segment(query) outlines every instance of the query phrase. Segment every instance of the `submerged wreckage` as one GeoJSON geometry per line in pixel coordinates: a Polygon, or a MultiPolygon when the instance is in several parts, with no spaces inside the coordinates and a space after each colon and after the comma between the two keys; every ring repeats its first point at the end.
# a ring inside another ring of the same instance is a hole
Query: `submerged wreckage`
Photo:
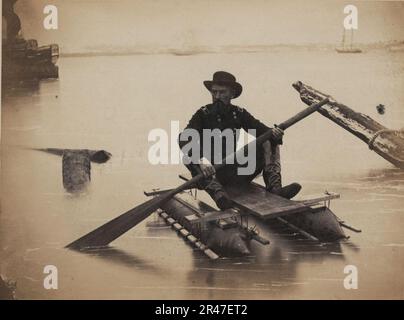
{"type": "Polygon", "coordinates": [[[292,85],[299,93],[302,101],[308,105],[314,104],[326,98],[330,101],[317,111],[318,112],[368,144],[369,148],[400,169],[404,169],[404,133],[403,129],[399,130],[388,129],[367,115],[357,112],[345,105],[337,101],[332,97],[319,91],[310,86],[298,81],[292,85]]]}
{"type": "Polygon", "coordinates": [[[2,49],[2,84],[6,85],[29,81],[37,81],[50,78],[58,78],[58,67],[56,64],[59,57],[59,45],[53,44],[42,46],[38,46],[37,40],[33,39],[26,40],[21,35],[21,23],[20,19],[14,10],[14,6],[17,0],[4,0],[2,15],[3,20],[2,49]]]}

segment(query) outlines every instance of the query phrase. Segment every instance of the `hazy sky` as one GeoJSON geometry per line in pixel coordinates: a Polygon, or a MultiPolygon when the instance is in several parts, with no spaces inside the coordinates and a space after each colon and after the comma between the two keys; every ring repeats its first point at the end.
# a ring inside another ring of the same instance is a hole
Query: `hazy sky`
{"type": "Polygon", "coordinates": [[[318,43],[339,43],[342,35],[343,7],[348,4],[355,4],[359,11],[359,28],[354,39],[361,43],[396,40],[404,40],[404,1],[320,1],[250,0],[202,0],[63,0],[55,0],[51,2],[59,8],[59,31],[45,31],[42,26],[44,5],[50,2],[45,0],[19,0],[16,6],[17,12],[21,14],[25,38],[38,38],[42,42],[58,42],[66,52],[78,52],[108,46],[120,49],[139,46],[178,47],[189,45],[219,46],[224,45],[252,45],[318,43]]]}

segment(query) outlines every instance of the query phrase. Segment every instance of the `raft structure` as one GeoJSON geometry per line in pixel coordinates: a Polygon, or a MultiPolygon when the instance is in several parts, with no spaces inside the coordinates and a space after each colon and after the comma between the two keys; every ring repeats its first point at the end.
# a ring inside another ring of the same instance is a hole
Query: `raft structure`
{"type": "MultiPolygon", "coordinates": [[[[231,209],[224,211],[218,211],[204,202],[197,200],[194,191],[190,190],[179,194],[159,209],[157,214],[190,245],[203,253],[212,260],[218,259],[221,255],[232,256],[244,256],[250,254],[246,240],[253,237],[253,232],[247,228],[241,226],[238,219],[240,215],[237,209],[231,209]]],[[[144,193],[148,196],[156,196],[166,191],[154,191],[144,193]]],[[[263,241],[267,244],[270,242],[263,241]]]]}
{"type": "Polygon", "coordinates": [[[404,129],[396,130],[387,128],[370,117],[364,114],[355,111],[349,107],[337,101],[332,97],[308,85],[298,81],[291,85],[299,92],[301,100],[306,104],[310,105],[326,98],[330,101],[317,110],[320,114],[329,119],[368,144],[369,148],[398,168],[404,169],[404,129]]]}
{"type": "MultiPolygon", "coordinates": [[[[298,234],[311,241],[318,243],[328,243],[348,239],[343,229],[347,229],[354,232],[362,232],[357,228],[350,226],[336,216],[330,209],[330,200],[337,199],[341,196],[335,193],[327,193],[318,197],[300,201],[289,200],[267,192],[264,187],[254,182],[249,184],[225,188],[235,207],[223,211],[219,211],[206,203],[197,199],[196,189],[183,191],[161,206],[156,214],[192,246],[214,260],[220,257],[243,256],[251,255],[251,239],[262,245],[269,245],[270,241],[261,235],[257,225],[266,232],[275,224],[283,224],[293,233],[298,234]]],[[[145,192],[146,196],[155,197],[171,190],[156,190],[145,192]]],[[[188,181],[191,178],[185,175],[180,175],[181,179],[188,181]]]]}

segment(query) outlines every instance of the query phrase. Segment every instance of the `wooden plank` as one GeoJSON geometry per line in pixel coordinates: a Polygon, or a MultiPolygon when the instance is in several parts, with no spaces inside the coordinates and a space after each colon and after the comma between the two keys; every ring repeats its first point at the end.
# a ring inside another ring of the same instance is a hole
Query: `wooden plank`
{"type": "Polygon", "coordinates": [[[167,213],[165,212],[161,212],[160,216],[164,219],[167,219],[169,217],[167,213]]]}
{"type": "MultiPolygon", "coordinates": [[[[236,207],[240,208],[245,212],[256,216],[262,219],[270,219],[289,214],[304,212],[308,210],[309,206],[301,202],[289,200],[270,193],[265,190],[265,188],[254,182],[250,184],[227,187],[225,188],[236,207]]],[[[181,173],[180,178],[186,181],[189,179],[189,175],[181,173]]]]}
{"type": "Polygon", "coordinates": [[[314,205],[320,203],[324,201],[328,201],[334,199],[338,199],[340,198],[340,194],[334,193],[328,193],[330,194],[326,194],[323,196],[318,197],[304,200],[298,201],[296,202],[300,202],[306,205],[310,205],[308,206],[314,205]]]}
{"type": "Polygon", "coordinates": [[[238,222],[233,219],[229,218],[225,218],[227,219],[223,219],[217,220],[216,224],[222,229],[225,229],[233,227],[239,224],[238,223],[238,222]]]}
{"type": "Polygon", "coordinates": [[[183,229],[180,230],[180,234],[185,237],[186,237],[191,233],[189,231],[183,228],[183,229]]]}
{"type": "Polygon", "coordinates": [[[238,207],[246,212],[265,220],[275,218],[289,214],[295,213],[306,212],[310,208],[303,203],[286,199],[268,192],[263,187],[253,183],[251,184],[225,188],[230,196],[236,207],[238,207]]]}
{"type": "Polygon", "coordinates": [[[201,217],[194,214],[192,214],[190,215],[184,216],[185,219],[189,221],[188,222],[192,223],[192,224],[196,223],[200,223],[201,217]]]}
{"type": "Polygon", "coordinates": [[[196,237],[191,234],[190,233],[187,237],[188,242],[189,241],[193,244],[197,242],[198,240],[196,237]]]}
{"type": "Polygon", "coordinates": [[[195,212],[196,215],[201,215],[207,212],[218,210],[201,201],[197,199],[196,199],[188,193],[184,192],[179,194],[178,194],[174,197],[176,200],[190,209],[195,212]]]}
{"type": "Polygon", "coordinates": [[[201,218],[201,222],[206,222],[213,221],[230,218],[233,217],[240,215],[239,214],[236,210],[232,209],[228,209],[223,211],[218,211],[208,212],[204,214],[201,218]]]}
{"type": "Polygon", "coordinates": [[[182,229],[184,228],[178,223],[175,223],[171,226],[176,230],[178,231],[182,229]]]}
{"type": "Polygon", "coordinates": [[[215,260],[219,258],[219,255],[218,255],[210,249],[209,248],[203,251],[210,259],[215,260]]]}

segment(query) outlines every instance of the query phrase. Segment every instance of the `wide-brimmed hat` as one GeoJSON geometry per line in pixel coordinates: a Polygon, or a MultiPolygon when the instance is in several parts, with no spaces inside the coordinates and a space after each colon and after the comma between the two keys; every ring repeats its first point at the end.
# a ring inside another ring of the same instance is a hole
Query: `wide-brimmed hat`
{"type": "Polygon", "coordinates": [[[231,87],[234,91],[234,98],[237,98],[242,92],[242,85],[237,82],[235,76],[227,72],[223,71],[216,71],[213,76],[213,80],[208,80],[203,82],[206,88],[210,91],[213,84],[227,86],[231,87]]]}

